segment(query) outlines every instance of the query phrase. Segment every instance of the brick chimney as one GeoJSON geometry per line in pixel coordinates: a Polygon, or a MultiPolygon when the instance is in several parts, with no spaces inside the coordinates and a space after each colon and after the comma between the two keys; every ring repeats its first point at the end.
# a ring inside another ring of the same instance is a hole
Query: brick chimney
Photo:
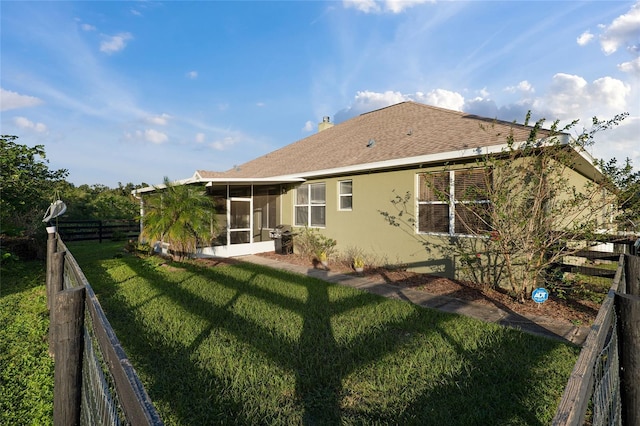
{"type": "Polygon", "coordinates": [[[320,132],[334,126],[334,124],[330,122],[330,117],[328,116],[324,116],[322,122],[318,124],[318,132],[320,132]]]}

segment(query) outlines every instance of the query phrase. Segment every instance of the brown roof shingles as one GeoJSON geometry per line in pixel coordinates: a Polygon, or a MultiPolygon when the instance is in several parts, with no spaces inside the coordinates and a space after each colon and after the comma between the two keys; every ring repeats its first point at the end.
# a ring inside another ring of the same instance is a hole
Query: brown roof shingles
{"type": "Polygon", "coordinates": [[[531,129],[521,125],[485,118],[413,102],[404,102],[366,113],[250,161],[224,173],[198,171],[204,177],[253,178],[291,175],[378,162],[504,144],[508,135],[512,130],[516,141],[526,140],[531,129]],[[371,140],[375,141],[371,147],[367,146],[371,140]]]}

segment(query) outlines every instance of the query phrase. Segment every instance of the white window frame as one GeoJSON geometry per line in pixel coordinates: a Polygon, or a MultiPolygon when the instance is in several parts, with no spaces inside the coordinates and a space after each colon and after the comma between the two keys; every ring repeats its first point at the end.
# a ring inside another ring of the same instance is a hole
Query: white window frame
{"type": "Polygon", "coordinates": [[[317,183],[305,183],[296,188],[295,192],[294,213],[294,226],[302,227],[307,226],[317,228],[322,228],[326,227],[326,184],[322,181],[317,183]],[[324,212],[323,215],[324,223],[312,223],[312,208],[322,208],[324,212]],[[318,187],[320,186],[324,187],[324,200],[316,200],[312,199],[312,187],[318,187]],[[297,223],[298,216],[297,213],[298,208],[304,208],[307,207],[307,214],[306,223],[297,223]],[[307,203],[298,203],[298,191],[306,186],[307,196],[307,203]]]}
{"type": "Polygon", "coordinates": [[[344,180],[338,181],[338,211],[353,211],[353,180],[348,179],[344,180]],[[342,183],[351,183],[351,193],[342,193],[342,183]],[[343,198],[351,198],[351,207],[347,208],[342,208],[342,202],[343,198]]]}
{"type": "Polygon", "coordinates": [[[416,176],[416,194],[418,194],[416,206],[416,227],[415,231],[419,234],[434,235],[465,236],[477,236],[472,234],[460,233],[455,233],[456,215],[456,205],[473,204],[489,204],[490,200],[457,200],[455,197],[455,178],[456,172],[463,172],[475,169],[470,167],[467,169],[460,169],[438,172],[434,173],[449,173],[449,179],[447,200],[438,200],[428,201],[420,200],[420,184],[421,176],[428,173],[418,173],[416,176]],[[420,231],[421,226],[419,222],[421,205],[448,205],[448,232],[420,231]]]}

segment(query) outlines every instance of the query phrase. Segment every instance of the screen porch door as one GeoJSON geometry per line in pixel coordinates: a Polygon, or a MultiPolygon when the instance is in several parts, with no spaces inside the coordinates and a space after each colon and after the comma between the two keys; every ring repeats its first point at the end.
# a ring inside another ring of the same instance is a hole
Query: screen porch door
{"type": "Polygon", "coordinates": [[[245,244],[251,242],[252,217],[251,216],[252,207],[251,206],[252,202],[251,198],[234,198],[229,198],[229,240],[230,244],[245,244]]]}

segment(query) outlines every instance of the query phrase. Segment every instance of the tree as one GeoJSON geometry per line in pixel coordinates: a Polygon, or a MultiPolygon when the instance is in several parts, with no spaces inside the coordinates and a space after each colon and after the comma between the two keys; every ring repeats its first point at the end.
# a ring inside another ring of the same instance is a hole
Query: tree
{"type": "Polygon", "coordinates": [[[70,183],[66,182],[60,189],[60,196],[65,202],[68,208],[64,218],[74,220],[97,220],[120,219],[132,219],[138,217],[139,213],[139,206],[137,201],[131,196],[131,190],[135,188],[134,184],[128,184],[124,188],[120,182],[118,188],[113,189],[101,184],[88,185],[84,184],[77,187],[70,183]],[[132,189],[126,192],[127,188],[132,189]]]}
{"type": "MultiPolygon", "coordinates": [[[[506,138],[506,148],[499,154],[487,155],[477,161],[469,176],[460,176],[465,185],[456,185],[456,200],[466,200],[455,204],[452,210],[455,216],[456,234],[475,236],[477,238],[442,237],[438,248],[452,259],[457,259],[459,268],[473,281],[491,286],[501,286],[506,282],[514,297],[523,302],[529,293],[548,278],[550,267],[560,262],[563,256],[574,254],[595,238],[596,234],[605,225],[603,213],[614,203],[609,180],[595,176],[577,181],[571,178],[579,175],[576,170],[581,157],[575,153],[592,144],[597,133],[617,125],[629,114],[624,113],[604,122],[594,118],[590,129],[586,129],[574,138],[568,137],[578,121],[561,128],[556,120],[547,131],[543,129],[544,119],[538,121],[532,126],[526,142],[516,141],[511,133],[506,138]]],[[[420,190],[447,205],[451,205],[453,194],[449,193],[448,169],[443,172],[423,173],[420,190]]],[[[412,196],[409,192],[404,196],[396,195],[392,201],[397,213],[379,212],[389,224],[413,232],[416,222],[408,206],[412,196]]],[[[426,251],[432,250],[434,238],[417,234],[426,251]]],[[[523,124],[529,126],[530,113],[523,124]]]]}
{"type": "Polygon", "coordinates": [[[18,136],[2,135],[0,139],[0,232],[13,235],[23,234],[29,236],[34,235],[41,224],[42,216],[51,202],[55,191],[68,175],[67,169],[50,170],[43,145],[38,145],[30,147],[16,143],[18,136]]]}
{"type": "Polygon", "coordinates": [[[180,258],[195,252],[199,244],[204,242],[209,243],[216,235],[216,226],[213,201],[202,188],[172,183],[166,176],[163,185],[156,187],[157,193],[145,197],[144,202],[143,231],[141,236],[151,242],[159,241],[170,245],[170,250],[180,258]]]}
{"type": "Polygon", "coordinates": [[[610,190],[615,193],[617,210],[616,220],[618,224],[619,229],[625,229],[637,232],[640,231],[640,171],[633,172],[633,167],[630,159],[626,158],[624,165],[618,167],[617,159],[613,158],[607,162],[600,161],[599,165],[611,183],[610,190]]]}
{"type": "MultiPolygon", "coordinates": [[[[571,180],[580,158],[575,153],[593,144],[595,134],[619,124],[629,114],[621,114],[608,121],[601,121],[594,117],[591,129],[585,129],[575,138],[567,137],[578,122],[573,122],[561,128],[556,120],[547,131],[543,130],[544,119],[537,121],[532,127],[528,139],[521,143],[514,140],[512,135],[507,136],[507,149],[499,156],[486,156],[477,164],[485,172],[483,185],[469,187],[468,191],[481,191],[466,198],[487,200],[487,203],[473,203],[464,205],[466,212],[460,217],[468,234],[484,237],[485,251],[494,263],[486,276],[492,271],[503,273],[514,296],[523,302],[529,293],[536,287],[543,284],[550,267],[560,262],[563,257],[584,249],[584,244],[594,240],[597,232],[603,228],[604,214],[613,203],[613,197],[607,190],[606,179],[586,179],[580,183],[571,180]],[[495,269],[495,261],[500,263],[501,268],[495,269]],[[483,226],[477,226],[479,221],[483,226]]],[[[499,277],[492,276],[496,285],[499,277]]],[[[528,125],[529,114],[523,124],[528,125]]]]}

